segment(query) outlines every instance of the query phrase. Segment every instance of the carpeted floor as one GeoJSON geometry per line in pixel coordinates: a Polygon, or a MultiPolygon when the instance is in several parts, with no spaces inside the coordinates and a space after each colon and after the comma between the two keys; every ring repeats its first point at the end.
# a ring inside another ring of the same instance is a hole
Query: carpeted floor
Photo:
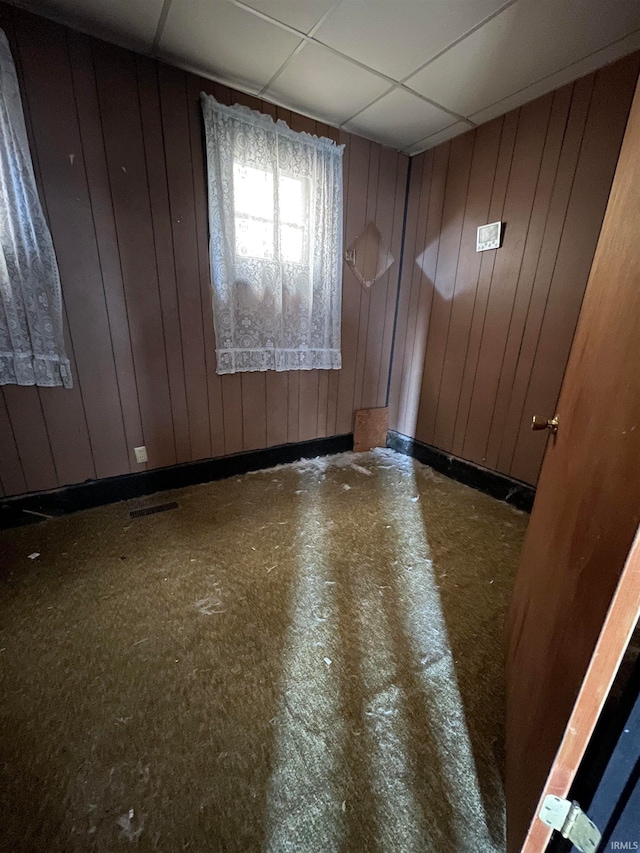
{"type": "Polygon", "coordinates": [[[312,853],[339,851],[450,853],[503,850],[503,683],[502,624],[528,516],[391,451],[381,450],[314,460],[86,512],[2,533],[0,541],[0,849],[4,851],[250,851],[312,853]],[[180,508],[131,521],[131,508],[176,500],[180,508]]]}

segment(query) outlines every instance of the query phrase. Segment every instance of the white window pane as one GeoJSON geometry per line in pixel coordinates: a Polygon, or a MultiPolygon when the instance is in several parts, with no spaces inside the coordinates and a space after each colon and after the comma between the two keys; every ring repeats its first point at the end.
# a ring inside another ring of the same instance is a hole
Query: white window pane
{"type": "Polygon", "coordinates": [[[236,162],[234,166],[234,197],[236,213],[242,213],[265,219],[272,219],[274,211],[274,192],[273,173],[243,165],[236,162]]]}
{"type": "Polygon", "coordinates": [[[287,177],[281,177],[279,181],[279,204],[281,221],[294,224],[303,225],[303,184],[301,180],[287,177]]]}
{"type": "Polygon", "coordinates": [[[281,237],[281,257],[283,261],[301,263],[303,258],[303,229],[291,226],[282,226],[280,231],[281,237]]]}
{"type": "Polygon", "coordinates": [[[250,219],[236,217],[235,221],[236,241],[236,254],[242,257],[251,257],[265,259],[274,258],[274,234],[273,223],[250,219]]]}

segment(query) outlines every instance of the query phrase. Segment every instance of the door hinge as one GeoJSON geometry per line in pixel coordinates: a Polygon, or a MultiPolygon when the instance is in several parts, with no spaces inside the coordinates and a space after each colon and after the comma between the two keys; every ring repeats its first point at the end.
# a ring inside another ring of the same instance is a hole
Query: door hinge
{"type": "Polygon", "coordinates": [[[601,833],[596,825],[590,820],[577,803],[551,795],[547,795],[544,800],[539,816],[540,820],[547,825],[560,832],[563,837],[568,839],[582,853],[594,853],[601,841],[601,833]]]}

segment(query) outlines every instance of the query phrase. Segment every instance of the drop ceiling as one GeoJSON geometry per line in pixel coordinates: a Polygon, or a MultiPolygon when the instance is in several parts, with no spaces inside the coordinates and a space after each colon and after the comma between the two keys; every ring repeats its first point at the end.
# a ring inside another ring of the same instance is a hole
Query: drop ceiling
{"type": "Polygon", "coordinates": [[[640,48],[640,4],[635,0],[423,0],[44,0],[16,0],[17,4],[90,33],[159,58],[299,112],[414,155],[640,48]]]}

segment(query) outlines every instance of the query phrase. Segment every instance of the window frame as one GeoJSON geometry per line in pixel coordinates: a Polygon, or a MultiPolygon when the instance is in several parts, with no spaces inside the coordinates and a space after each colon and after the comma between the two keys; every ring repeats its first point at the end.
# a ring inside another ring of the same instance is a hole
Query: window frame
{"type": "Polygon", "coordinates": [[[278,172],[276,182],[276,173],[262,168],[251,167],[254,171],[273,176],[272,207],[272,218],[237,210],[235,203],[235,167],[246,168],[245,164],[241,163],[234,159],[233,167],[234,173],[234,255],[241,261],[245,260],[260,261],[267,263],[272,262],[305,266],[308,262],[311,246],[310,234],[313,191],[311,178],[307,176],[297,176],[285,170],[278,172]],[[252,221],[272,225],[273,255],[264,257],[250,254],[242,254],[238,252],[238,235],[237,230],[238,220],[252,221]],[[301,185],[302,207],[303,214],[301,222],[283,220],[282,215],[278,216],[277,206],[280,195],[280,191],[276,194],[275,187],[284,178],[297,182],[301,185]],[[283,227],[298,229],[302,235],[300,257],[299,261],[282,257],[282,236],[279,232],[283,227]],[[275,228],[278,220],[280,228],[275,228]]]}

